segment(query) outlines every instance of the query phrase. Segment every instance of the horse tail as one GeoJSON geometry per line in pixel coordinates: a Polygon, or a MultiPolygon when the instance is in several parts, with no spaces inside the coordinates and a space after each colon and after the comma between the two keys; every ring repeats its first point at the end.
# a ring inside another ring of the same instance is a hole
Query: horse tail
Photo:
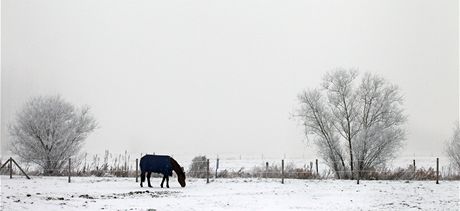
{"type": "Polygon", "coordinates": [[[146,172],[145,165],[144,161],[146,156],[143,156],[140,160],[139,165],[141,172],[141,185],[144,181],[145,183],[145,174],[146,172]]]}
{"type": "Polygon", "coordinates": [[[145,171],[141,171],[141,183],[144,182],[145,182],[145,174],[146,172],[145,171]]]}

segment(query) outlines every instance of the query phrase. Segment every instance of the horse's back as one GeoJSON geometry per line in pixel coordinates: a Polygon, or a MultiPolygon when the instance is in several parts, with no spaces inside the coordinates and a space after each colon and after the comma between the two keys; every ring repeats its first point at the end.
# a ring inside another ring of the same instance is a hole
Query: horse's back
{"type": "Polygon", "coordinates": [[[160,173],[166,176],[172,176],[172,165],[170,160],[170,156],[164,155],[146,155],[141,158],[141,159],[139,164],[142,172],[149,172],[160,173]]]}

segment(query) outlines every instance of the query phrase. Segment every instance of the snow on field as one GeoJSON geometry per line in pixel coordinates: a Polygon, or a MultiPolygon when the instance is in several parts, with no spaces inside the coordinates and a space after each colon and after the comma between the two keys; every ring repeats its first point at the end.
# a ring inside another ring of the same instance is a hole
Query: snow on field
{"type": "Polygon", "coordinates": [[[443,181],[437,186],[434,181],[362,181],[358,186],[355,181],[343,180],[287,180],[281,185],[280,180],[270,179],[217,179],[208,184],[203,179],[188,179],[187,187],[181,188],[175,179],[170,180],[171,189],[159,189],[160,178],[155,178],[151,181],[155,188],[140,188],[133,178],[87,177],[73,177],[70,185],[65,177],[34,177],[30,180],[17,176],[10,180],[7,176],[1,176],[1,201],[2,210],[139,210],[155,209],[160,210],[420,210],[459,210],[460,181],[443,181]]]}

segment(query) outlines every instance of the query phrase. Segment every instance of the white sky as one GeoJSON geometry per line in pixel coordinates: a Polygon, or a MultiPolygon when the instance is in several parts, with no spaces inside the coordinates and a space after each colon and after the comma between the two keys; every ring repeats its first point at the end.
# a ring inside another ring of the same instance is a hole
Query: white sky
{"type": "Polygon", "coordinates": [[[59,94],[74,104],[90,106],[101,127],[88,138],[85,150],[91,153],[102,153],[106,149],[116,153],[126,150],[133,152],[196,155],[239,154],[285,156],[314,156],[303,141],[303,129],[288,117],[297,104],[296,96],[304,88],[318,86],[324,72],[337,67],[358,67],[362,71],[376,72],[400,86],[405,96],[405,106],[409,121],[407,125],[409,136],[401,155],[442,155],[444,141],[448,139],[459,116],[458,79],[459,56],[458,27],[458,1],[452,0],[325,1],[276,1],[236,0],[232,1],[198,0],[191,1],[111,0],[2,0],[2,10],[1,143],[3,155],[7,150],[8,139],[6,126],[27,99],[33,96],[59,94]]]}

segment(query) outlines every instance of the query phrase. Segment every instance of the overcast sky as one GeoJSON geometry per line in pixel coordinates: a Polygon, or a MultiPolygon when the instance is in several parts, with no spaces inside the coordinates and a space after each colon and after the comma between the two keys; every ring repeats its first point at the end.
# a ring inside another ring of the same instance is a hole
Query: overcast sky
{"type": "Polygon", "coordinates": [[[7,152],[8,135],[6,128],[26,100],[34,96],[59,94],[73,104],[90,106],[101,127],[87,139],[85,150],[91,153],[102,153],[106,149],[117,154],[126,150],[133,153],[150,152],[168,154],[199,155],[236,154],[286,156],[315,156],[304,141],[303,128],[288,117],[298,104],[295,96],[305,88],[318,86],[324,73],[336,67],[356,67],[363,71],[375,72],[400,86],[405,99],[408,135],[407,142],[400,155],[433,156],[442,155],[445,141],[451,136],[454,124],[458,119],[459,20],[457,0],[437,0],[325,1],[302,1],[234,0],[230,1],[200,0],[187,1],[115,0],[2,0],[2,8],[1,145],[2,155],[7,152]]]}

